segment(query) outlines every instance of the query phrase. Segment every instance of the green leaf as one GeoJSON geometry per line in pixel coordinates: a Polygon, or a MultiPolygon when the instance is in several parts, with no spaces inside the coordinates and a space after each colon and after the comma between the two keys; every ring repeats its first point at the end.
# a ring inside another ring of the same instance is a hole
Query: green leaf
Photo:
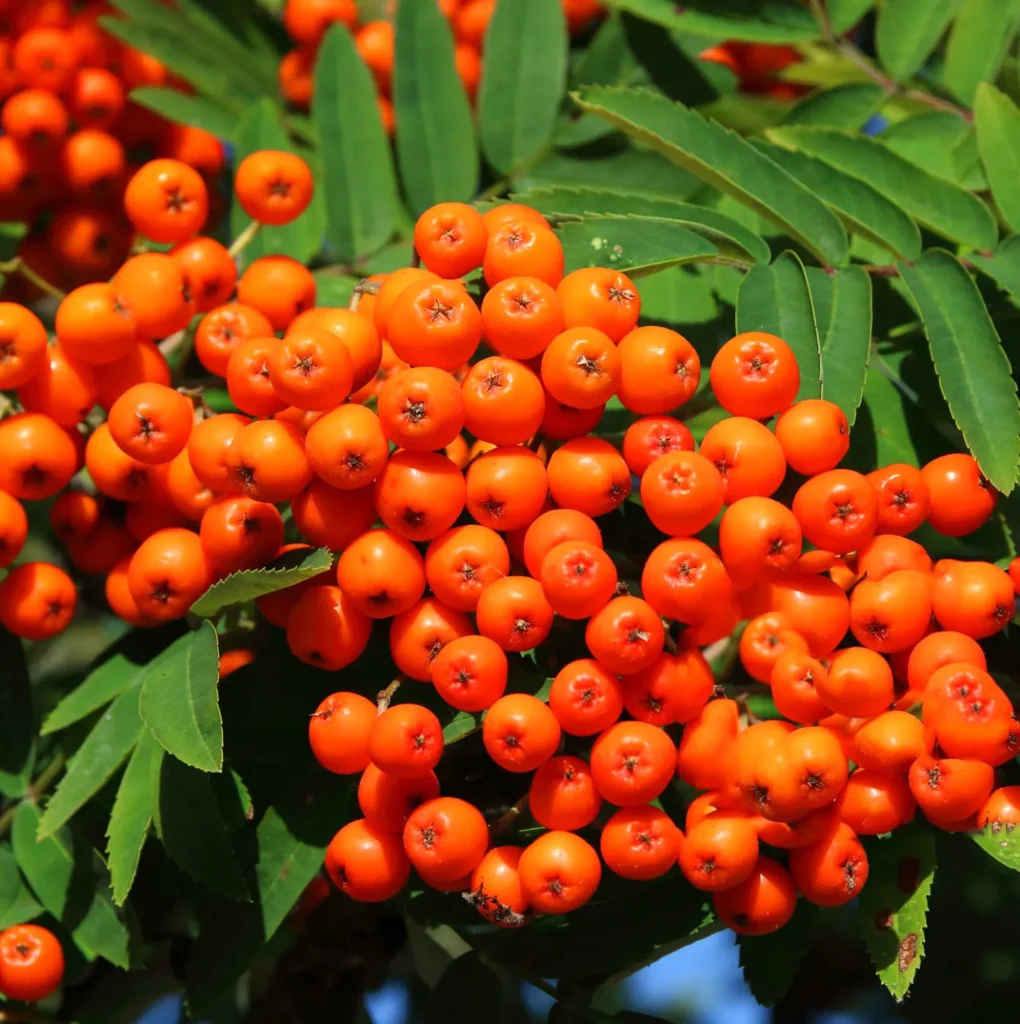
{"type": "Polygon", "coordinates": [[[755,999],[763,1006],[774,1006],[789,988],[811,943],[819,908],[802,898],[798,900],[792,919],[778,933],[762,936],[738,935],[737,940],[743,977],[755,999]]]}
{"type": "MultiPolygon", "coordinates": [[[[301,263],[306,263],[320,250],[325,232],[325,210],[322,189],[317,188],[310,205],[299,217],[287,224],[278,226],[264,226],[238,257],[242,269],[258,258],[272,254],[279,254],[291,257],[301,263]]],[[[281,124],[279,107],[266,97],[254,103],[245,110],[236,128],[235,167],[251,153],[266,149],[296,152],[281,124]]],[[[230,224],[231,235],[237,237],[248,225],[251,220],[236,201],[231,207],[230,224]]],[[[317,181],[321,181],[321,176],[315,175],[317,181]]],[[[307,154],[297,153],[306,159],[307,154]]]]}
{"type": "Polygon", "coordinates": [[[827,0],[826,7],[833,31],[838,35],[846,32],[858,24],[875,3],[875,0],[827,0]]]}
{"type": "Polygon", "coordinates": [[[767,3],[748,3],[743,0],[700,0],[694,3],[677,4],[668,0],[607,0],[607,6],[626,11],[669,29],[707,37],[711,40],[722,39],[747,42],[780,43],[806,42],[818,38],[818,26],[807,9],[791,0],[771,0],[767,3]]]}
{"type": "Polygon", "coordinates": [[[974,265],[992,279],[1016,300],[1020,300],[1020,235],[1012,235],[1002,241],[991,255],[972,254],[968,257],[974,265]]]}
{"type": "Polygon", "coordinates": [[[1008,494],[1016,483],[1020,453],[1020,414],[1016,383],[998,334],[973,279],[952,254],[938,249],[927,251],[916,265],[899,264],[898,269],[919,308],[939,381],[953,418],[987,479],[1002,493],[1008,494]]]}
{"type": "Polygon", "coordinates": [[[0,847],[0,929],[5,929],[29,921],[43,913],[43,908],[28,891],[20,874],[13,852],[8,847],[0,847]]]}
{"type": "Polygon", "coordinates": [[[321,868],[324,852],[333,835],[352,818],[354,807],[354,786],[321,772],[309,784],[295,785],[266,811],[256,831],[257,861],[255,872],[255,902],[248,904],[211,900],[206,908],[188,974],[187,996],[192,1012],[202,1013],[249,968],[253,959],[281,926],[307,886],[321,868]]]}
{"type": "Polygon", "coordinates": [[[942,179],[967,187],[961,180],[960,168],[956,157],[957,149],[973,132],[973,128],[956,115],[942,111],[928,111],[904,119],[881,132],[881,140],[884,145],[914,165],[942,179]]]}
{"type": "Polygon", "coordinates": [[[437,8],[435,0],[419,0],[415,3],[399,5],[396,21],[396,42],[393,94],[397,127],[396,146],[402,181],[413,213],[417,215],[439,201],[468,201],[476,192],[479,173],[478,155],[469,102],[454,65],[454,43],[450,25],[437,8]]]}
{"type": "Polygon", "coordinates": [[[522,190],[554,184],[563,186],[599,188],[625,191],[629,193],[665,198],[676,201],[689,198],[704,187],[700,180],[656,152],[630,147],[607,156],[587,158],[574,157],[561,153],[550,154],[523,175],[515,179],[515,189],[522,190]]]}
{"type": "Polygon", "coordinates": [[[40,824],[40,839],[51,835],[71,819],[74,814],[104,786],[117,771],[131,752],[141,735],[143,727],[139,713],[139,691],[137,686],[133,686],[117,697],[103,714],[69,762],[65,774],[48,802],[40,824]]]}
{"type": "Polygon", "coordinates": [[[312,578],[329,569],[332,564],[332,554],[327,548],[309,550],[304,549],[286,553],[268,566],[259,569],[236,572],[216,582],[191,606],[191,613],[202,618],[211,618],[227,607],[252,601],[261,596],[281,590],[312,578]]]}
{"type": "Polygon", "coordinates": [[[397,193],[389,143],[377,111],[376,88],[370,71],[360,57],[347,27],[338,23],[328,30],[317,59],[312,114],[320,143],[323,174],[319,183],[324,193],[327,229],[326,238],[339,260],[351,262],[375,251],[391,237],[396,224],[397,193]]]}
{"type": "Polygon", "coordinates": [[[935,840],[931,827],[926,824],[916,823],[895,831],[886,839],[869,841],[866,845],[869,863],[869,874],[860,896],[861,925],[866,947],[882,983],[898,1003],[903,1001],[920,965],[924,953],[927,910],[936,864],[935,840]]]}
{"type": "Polygon", "coordinates": [[[925,226],[946,237],[982,249],[991,249],[995,244],[997,233],[994,220],[986,205],[964,189],[942,180],[907,161],[877,141],[863,137],[851,137],[830,129],[782,127],[768,130],[766,134],[774,142],[809,154],[852,177],[869,184],[925,226]]]}
{"type": "Polygon", "coordinates": [[[590,87],[582,89],[577,100],[583,109],[600,116],[648,144],[712,186],[734,197],[784,229],[828,265],[845,262],[848,249],[847,237],[838,219],[820,200],[742,138],[688,108],[648,91],[590,87]]]}
{"type": "Polygon", "coordinates": [[[882,105],[888,97],[887,92],[879,85],[872,83],[849,83],[813,92],[797,103],[783,118],[781,123],[785,125],[803,125],[824,126],[853,131],[859,130],[882,105]]]}
{"type": "Polygon", "coordinates": [[[763,331],[776,335],[788,343],[796,355],[801,375],[801,383],[796,399],[821,397],[822,379],[821,349],[822,344],[805,268],[797,255],[791,252],[784,252],[771,266],[757,265],[747,272],[738,294],[736,312],[736,332],[763,331]]]}
{"type": "MultiPolygon", "coordinates": [[[[1005,221],[1013,231],[1020,230],[1020,198],[1016,186],[1020,168],[1020,110],[1010,98],[988,83],[983,83],[976,89],[975,116],[979,149],[985,165],[994,199],[1005,221]]],[[[992,248],[994,242],[977,248],[992,248]]]]}
{"type": "Polygon", "coordinates": [[[202,129],[226,141],[233,141],[237,125],[237,115],[216,101],[200,95],[191,95],[172,88],[145,86],[131,90],[130,99],[174,122],[202,129]]]}
{"type": "Polygon", "coordinates": [[[568,272],[584,267],[598,266],[616,269],[635,275],[648,270],[657,269],[714,256],[719,252],[716,246],[676,221],[647,217],[604,216],[566,222],[557,231],[564,250],[566,268],[568,272]]]}
{"type": "Polygon", "coordinates": [[[174,644],[158,662],[151,666],[142,685],[139,708],[144,723],[167,752],[187,764],[202,771],[220,772],[223,764],[223,731],[218,699],[218,642],[215,627],[207,619],[193,632],[187,634],[174,644]]]}
{"type": "Polygon", "coordinates": [[[444,744],[448,745],[465,738],[481,729],[481,715],[466,712],[458,712],[444,728],[443,733],[444,744]]]}
{"type": "Polygon", "coordinates": [[[687,54],[676,42],[673,36],[653,23],[625,12],[621,18],[628,47],[654,86],[671,99],[680,100],[695,107],[719,99],[720,92],[713,86],[709,76],[712,65],[687,54]]]}
{"type": "Polygon", "coordinates": [[[672,268],[646,276],[641,280],[641,320],[676,326],[711,323],[720,317],[720,307],[713,287],[713,267],[703,268],[694,265],[672,268]]]}
{"type": "Polygon", "coordinates": [[[897,81],[905,82],[918,72],[937,45],[942,35],[962,5],[963,0],[885,0],[878,14],[875,43],[878,56],[882,64],[897,81]]]}
{"type": "Polygon", "coordinates": [[[359,277],[340,274],[331,268],[327,268],[314,271],[313,276],[316,282],[317,294],[317,303],[323,307],[334,308],[347,306],[353,294],[353,290],[359,281],[359,277]]]}
{"type": "Polygon", "coordinates": [[[1020,24],[1020,0],[966,0],[950,32],[941,77],[942,84],[967,107],[972,106],[978,86],[983,81],[994,82],[1020,24]]]}
{"type": "Polygon", "coordinates": [[[991,823],[976,831],[968,833],[975,843],[997,861],[1014,871],[1020,871],[1020,835],[1016,834],[1014,823],[991,823]]]}
{"type": "Polygon", "coordinates": [[[855,179],[812,157],[755,139],[754,145],[821,199],[838,215],[850,231],[857,233],[907,259],[916,259],[921,253],[921,236],[917,225],[903,210],[865,182],[855,179]]]}
{"type": "Polygon", "coordinates": [[[471,950],[453,961],[440,977],[431,994],[425,1019],[426,1024],[447,1024],[451,1021],[485,1020],[494,1024],[500,1024],[508,1019],[506,1002],[498,974],[486,965],[477,951],[471,950]]]}
{"type": "Polygon", "coordinates": [[[497,0],[485,37],[485,55],[478,97],[479,127],[482,150],[491,166],[505,175],[516,171],[537,155],[549,142],[565,87],[568,37],[562,5],[541,0],[497,0]]]}
{"type": "Polygon", "coordinates": [[[706,238],[722,250],[731,250],[732,255],[758,262],[769,262],[771,255],[768,245],[762,238],[732,218],[712,208],[655,197],[606,190],[559,187],[551,187],[511,195],[512,200],[529,205],[545,215],[563,218],[581,218],[591,215],[617,215],[653,217],[676,221],[706,238]]]}
{"type": "Polygon", "coordinates": [[[86,676],[83,682],[60,701],[47,717],[40,728],[40,734],[45,736],[64,729],[85,718],[106,705],[123,692],[144,672],[145,668],[118,652],[104,662],[86,676]]]}
{"type": "Polygon", "coordinates": [[[216,798],[211,777],[190,767],[174,757],[163,757],[155,784],[156,793],[152,804],[153,818],[157,831],[170,858],[186,873],[212,891],[236,900],[249,900],[250,896],[216,798]]]}
{"type": "Polygon", "coordinates": [[[152,821],[152,802],[153,780],[161,765],[163,750],[149,731],[145,730],[142,734],[122,777],[114,803],[106,832],[107,840],[107,855],[114,901],[120,906],[125,902],[132,886],[138,866],[142,849],[152,821]]]}
{"type": "Polygon", "coordinates": [[[835,271],[832,276],[817,268],[807,268],[807,274],[822,343],[822,376],[821,397],[840,406],[852,427],[863,396],[871,342],[872,320],[872,293],[870,277],[862,267],[852,266],[835,271]]]}
{"type": "Polygon", "coordinates": [[[850,451],[846,461],[846,466],[867,473],[877,465],[904,462],[913,465],[923,464],[925,460],[916,450],[910,427],[915,407],[878,366],[870,365],[866,373],[863,404],[859,410],[855,429],[851,431],[850,451]]]}
{"type": "Polygon", "coordinates": [[[101,956],[117,966],[128,969],[131,961],[131,935],[118,915],[104,885],[97,884],[96,873],[97,856],[83,836],[77,830],[66,828],[41,841],[36,840],[40,822],[40,812],[32,801],[24,801],[17,807],[12,824],[12,845],[19,868],[40,903],[70,931],[76,945],[89,960],[101,956]]]}
{"type": "Polygon", "coordinates": [[[633,67],[634,62],[623,33],[622,20],[618,15],[610,13],[602,22],[584,49],[579,51],[569,70],[569,82],[572,89],[585,84],[599,84],[608,85],[619,84],[633,67]]]}
{"type": "Polygon", "coordinates": [[[4,667],[4,678],[0,690],[0,793],[13,797],[23,796],[26,789],[33,756],[33,706],[31,688],[22,641],[0,626],[0,662],[4,667]]]}

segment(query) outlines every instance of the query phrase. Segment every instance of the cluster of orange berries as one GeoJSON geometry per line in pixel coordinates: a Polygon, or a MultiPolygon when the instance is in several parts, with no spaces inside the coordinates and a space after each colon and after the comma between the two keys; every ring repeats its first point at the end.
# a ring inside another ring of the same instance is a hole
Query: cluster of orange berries
{"type": "MultiPolygon", "coordinates": [[[[388,134],[394,131],[394,115],[390,98],[395,52],[395,39],[392,21],[385,19],[373,20],[358,26],[359,17],[355,0],[287,0],[284,10],[284,25],[295,46],[279,63],[279,81],[281,92],[289,103],[302,109],[310,106],[314,85],[314,71],[318,49],[329,27],[335,23],[345,24],[353,33],[357,50],[376,81],[380,116],[388,134]]],[[[480,81],[485,34],[495,9],[496,0],[439,0],[440,9],[450,22],[455,38],[455,68],[469,98],[473,101],[480,81]]],[[[570,31],[579,31],[604,11],[598,0],[561,0],[570,31]]]]}
{"type": "MultiPolygon", "coordinates": [[[[400,678],[430,685],[452,708],[484,716],[481,738],[492,762],[511,773],[530,773],[530,814],[547,830],[527,847],[489,846],[489,824],[473,804],[438,793],[444,733],[434,712],[414,702],[380,708],[358,693],[333,693],[310,719],[311,748],[330,771],[360,775],[361,819],[344,827],[330,845],[326,866],[339,887],[356,899],[383,900],[403,887],[412,868],[434,887],[467,891],[484,917],[506,925],[582,906],[598,887],[603,864],[624,878],[651,879],[678,865],[689,883],[712,894],[719,918],[737,931],[764,934],[789,920],[798,893],[824,906],[853,899],[868,876],[861,836],[884,833],[922,813],[946,830],[1020,819],[1016,789],[994,790],[996,768],[1016,754],[1020,728],[978,645],[1014,616],[1014,579],[989,562],[932,561],[907,535],[925,522],[945,536],[965,536],[990,518],[998,497],[968,454],[862,473],[836,468],[850,448],[846,415],[827,400],[797,400],[801,375],[790,347],[769,333],[740,334],[721,347],[710,364],[710,388],[727,414],[696,446],[690,430],[672,415],[699,391],[703,370],[696,350],[675,330],[638,324],[641,296],[627,275],[598,267],[566,273],[560,239],[535,209],[508,203],[484,212],[453,202],[425,211],[413,231],[421,264],[362,282],[349,309],[316,308],[315,277],[283,255],[256,259],[238,279],[230,252],[200,232],[208,209],[204,181],[186,165],[166,160],[146,164],[127,185],[124,207],[137,232],[174,248],[130,257],[109,282],[79,286],[57,308],[55,344],[27,308],[0,304],[0,389],[14,389],[24,410],[0,422],[0,553],[9,565],[25,540],[24,501],[58,495],[84,463],[98,496],[74,489],[53,502],[52,520],[79,569],[106,574],[106,595],[115,614],[140,627],[182,617],[215,578],[269,563],[283,547],[285,502],[301,537],[340,553],[335,570],[257,601],[300,660],[337,671],[364,653],[376,620],[384,620],[400,678]],[[182,331],[197,312],[196,357],[223,379],[239,412],[213,416],[173,387],[157,341],[182,331]],[[621,577],[596,520],[623,505],[636,478],[646,517],[665,537],[642,561],[638,597],[621,577]],[[747,724],[738,702],[720,695],[703,647],[728,639],[744,620],[738,654],[750,678],[767,685],[784,720],[747,724]],[[586,656],[555,667],[548,699],[507,691],[511,657],[532,651],[574,621],[583,634],[586,656]],[[654,802],[677,775],[701,791],[681,829],[654,802]],[[611,399],[635,415],[619,448],[592,434],[611,399]],[[600,817],[603,800],[617,808],[601,830],[598,851],[578,833],[600,817]],[[563,735],[593,739],[588,758],[558,754],[563,735]],[[788,506],[774,499],[789,470],[804,477],[788,506]],[[785,864],[760,852],[762,843],[787,851],[785,864]],[[695,538],[719,519],[716,545],[695,538]]],[[[0,624],[21,636],[42,640],[68,625],[75,603],[74,582],[57,566],[29,561],[0,581],[0,624]]],[[[234,177],[237,201],[257,223],[286,224],[309,205],[313,178],[299,157],[267,150],[245,158],[234,177]]]]}
{"type": "Polygon", "coordinates": [[[43,278],[64,289],[86,282],[107,279],[126,258],[132,243],[131,225],[120,210],[120,198],[142,152],[183,161],[210,180],[221,172],[224,160],[221,143],[205,130],[171,123],[126,98],[138,86],[167,86],[186,89],[157,59],[121,43],[101,27],[99,17],[118,13],[103,1],[74,5],[68,0],[0,1],[0,220],[33,223],[44,213],[46,224],[23,239],[18,255],[43,278]]]}
{"type": "Polygon", "coordinates": [[[63,979],[65,965],[63,951],[58,939],[47,929],[37,925],[27,924],[12,927],[0,932],[0,996],[21,1002],[37,1002],[46,998],[58,989],[63,979]]]}

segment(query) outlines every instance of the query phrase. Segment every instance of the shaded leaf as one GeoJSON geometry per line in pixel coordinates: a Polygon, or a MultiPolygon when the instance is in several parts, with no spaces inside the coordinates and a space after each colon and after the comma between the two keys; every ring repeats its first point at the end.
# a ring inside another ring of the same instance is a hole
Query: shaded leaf
{"type": "Polygon", "coordinates": [[[456,742],[481,729],[481,715],[461,711],[457,713],[449,723],[443,728],[443,738],[446,745],[456,742]]]}
{"type": "Polygon", "coordinates": [[[479,169],[472,117],[467,97],[454,65],[454,42],[450,26],[438,9],[435,0],[420,0],[399,6],[396,21],[396,43],[393,88],[394,107],[397,125],[396,146],[402,181],[413,213],[419,214],[438,201],[469,200],[477,188],[479,169]]]}
{"type": "Polygon", "coordinates": [[[425,1018],[426,1024],[447,1024],[452,1020],[485,1020],[497,1024],[507,1020],[507,1008],[498,975],[484,963],[478,951],[472,950],[456,958],[442,974],[431,993],[425,1018]]]}
{"type": "Polygon", "coordinates": [[[852,137],[830,129],[797,127],[768,129],[767,135],[773,141],[816,157],[846,174],[870,185],[928,228],[947,237],[981,249],[993,248],[997,235],[994,220],[985,204],[964,189],[930,174],[901,157],[879,142],[866,137],[852,137]]]}
{"type": "Polygon", "coordinates": [[[1020,0],[965,0],[963,8],[954,23],[949,36],[941,76],[942,84],[966,106],[972,106],[978,85],[983,81],[994,82],[1020,24],[1020,0]]]}
{"type": "Polygon", "coordinates": [[[732,218],[712,208],[660,198],[606,190],[559,187],[552,187],[511,195],[513,201],[528,204],[546,216],[579,217],[601,214],[656,217],[680,222],[694,232],[701,234],[722,250],[728,249],[738,256],[761,262],[769,262],[771,255],[767,242],[732,218]]]}
{"type": "Polygon", "coordinates": [[[197,629],[178,640],[147,672],[141,690],[139,710],[144,723],[166,751],[186,764],[203,771],[220,772],[223,764],[223,731],[218,699],[218,642],[215,628],[207,619],[197,629]]]}
{"type": "Polygon", "coordinates": [[[308,785],[294,785],[266,811],[256,831],[255,902],[239,903],[210,899],[203,910],[201,927],[188,973],[187,1000],[193,1012],[199,1013],[206,1009],[248,969],[254,956],[271,939],[321,867],[325,849],[335,833],[354,816],[354,786],[320,772],[308,785]]]}
{"type": "Polygon", "coordinates": [[[32,896],[25,885],[17,866],[13,852],[8,847],[0,847],[0,929],[5,929],[31,920],[43,913],[43,908],[32,896]]]}
{"type": "Polygon", "coordinates": [[[376,87],[370,71],[362,60],[346,27],[338,23],[330,28],[319,51],[311,116],[319,137],[323,171],[318,183],[323,190],[326,215],[326,238],[339,260],[350,262],[374,252],[390,238],[395,227],[397,196],[389,143],[377,111],[376,87]]]}
{"type": "Polygon", "coordinates": [[[520,169],[549,143],[565,88],[568,45],[566,22],[562,5],[539,0],[498,0],[486,31],[482,74],[478,95],[479,132],[482,149],[489,163],[500,172],[507,174],[520,169]]]}
{"type": "MultiPolygon", "coordinates": [[[[976,91],[975,116],[979,149],[984,162],[994,199],[1004,219],[1013,231],[1020,230],[1020,198],[1016,186],[1020,170],[1020,112],[1013,100],[988,83],[982,83],[976,91]]],[[[991,248],[994,242],[977,248],[991,248]]]]}
{"type": "Polygon", "coordinates": [[[963,0],[885,0],[878,14],[875,43],[878,56],[882,64],[898,82],[904,82],[916,74],[937,45],[943,33],[962,5],[963,0]]]}
{"type": "Polygon", "coordinates": [[[648,217],[622,217],[604,216],[563,223],[557,232],[563,246],[567,273],[583,267],[599,266],[617,269],[633,275],[643,270],[657,269],[718,255],[716,246],[678,222],[648,217]]]}
{"type": "Polygon", "coordinates": [[[313,272],[317,290],[317,302],[322,306],[329,308],[335,308],[347,306],[353,294],[353,290],[359,281],[359,277],[340,274],[330,268],[324,268],[313,272]]]}
{"type": "MultiPolygon", "coordinates": [[[[317,188],[308,207],[297,219],[283,226],[265,225],[237,258],[242,269],[258,258],[272,254],[282,254],[304,264],[320,250],[325,232],[325,214],[322,188],[317,188]]],[[[269,149],[296,152],[281,124],[281,113],[277,105],[267,98],[262,98],[245,110],[236,128],[235,167],[247,156],[256,151],[269,149]]],[[[237,202],[231,206],[230,227],[232,236],[236,237],[249,225],[250,219],[237,202]]],[[[321,181],[321,176],[315,175],[317,181],[321,181]]]]}
{"type": "Polygon", "coordinates": [[[811,942],[819,908],[802,898],[798,901],[792,918],[778,933],[762,936],[737,935],[737,940],[743,977],[755,999],[763,1006],[774,1006],[790,987],[811,942]]]}
{"type": "Polygon", "coordinates": [[[261,596],[281,590],[311,578],[329,569],[332,564],[332,554],[325,547],[312,550],[304,549],[286,553],[267,566],[259,569],[236,572],[216,582],[192,606],[191,613],[204,618],[211,618],[226,607],[251,601],[261,596]]]}
{"type": "Polygon", "coordinates": [[[148,730],[144,730],[132,754],[121,780],[106,831],[108,864],[114,901],[123,905],[132,887],[141,854],[152,820],[152,804],[153,780],[163,758],[163,750],[148,730]]]}
{"type": "Polygon", "coordinates": [[[841,269],[830,275],[816,268],[807,268],[808,280],[817,318],[819,335],[822,340],[822,378],[821,397],[840,406],[852,427],[862,400],[871,342],[872,318],[872,294],[870,277],[862,267],[853,266],[841,269]]]}
{"type": "Polygon", "coordinates": [[[582,108],[603,117],[654,148],[721,191],[731,195],[781,227],[828,264],[839,264],[847,258],[847,238],[839,220],[822,202],[741,137],[687,108],[648,91],[590,87],[580,91],[578,102],[582,108]]]}
{"type": "Polygon", "coordinates": [[[908,259],[917,259],[921,250],[921,236],[917,225],[903,210],[865,182],[852,177],[812,157],[758,140],[753,144],[812,191],[837,213],[848,229],[908,259]]]}
{"type": "Polygon", "coordinates": [[[0,662],[4,667],[4,678],[0,690],[0,793],[13,797],[24,795],[33,756],[33,706],[31,688],[22,641],[0,626],[0,662]]]}
{"type": "Polygon", "coordinates": [[[709,64],[691,58],[677,45],[672,36],[653,23],[625,12],[621,17],[624,33],[629,49],[655,86],[672,100],[680,100],[693,107],[718,99],[719,93],[709,80],[709,64]]]}
{"type": "Polygon", "coordinates": [[[1010,365],[993,322],[972,278],[952,254],[938,249],[927,251],[916,265],[899,264],[898,268],[919,309],[942,390],[953,417],[984,474],[996,489],[1008,494],[1016,483],[1020,450],[1020,407],[1010,365]]]}
{"type": "Polygon", "coordinates": [[[152,811],[158,835],[172,860],[187,874],[211,890],[232,899],[247,900],[250,896],[216,798],[211,778],[206,774],[192,768],[173,757],[163,757],[156,783],[152,811]]]}
{"type": "Polygon", "coordinates": [[[972,169],[962,167],[964,160],[958,149],[970,139],[976,159],[976,136],[973,127],[951,113],[939,111],[927,111],[902,120],[884,130],[880,136],[883,144],[908,161],[933,175],[967,188],[971,187],[962,180],[963,174],[972,175],[972,169]]]}
{"type": "Polygon", "coordinates": [[[20,870],[43,907],[69,930],[78,948],[89,959],[101,956],[117,966],[128,969],[131,961],[131,935],[118,916],[105,886],[96,879],[96,855],[82,835],[76,829],[64,828],[40,843],[36,840],[41,814],[33,802],[25,801],[17,807],[12,824],[12,846],[20,870]]]}
{"type": "Polygon", "coordinates": [[[869,863],[869,874],[860,896],[861,925],[866,947],[882,983],[898,1002],[902,1002],[920,966],[924,951],[928,902],[936,865],[934,836],[930,827],[919,822],[894,831],[887,839],[870,841],[866,845],[869,863]]]}
{"type": "Polygon", "coordinates": [[[821,339],[804,265],[793,252],[784,252],[771,266],[757,265],[747,272],[738,294],[736,312],[736,332],[763,331],[776,335],[787,342],[795,353],[801,373],[801,381],[797,399],[821,397],[822,383],[821,339]]]}
{"type": "Polygon", "coordinates": [[[696,265],[672,268],[646,276],[641,280],[641,320],[671,325],[707,324],[717,319],[721,314],[714,290],[712,268],[700,268],[696,265]]]}
{"type": "Polygon", "coordinates": [[[617,14],[610,14],[602,22],[585,48],[578,53],[569,70],[569,84],[574,88],[586,84],[614,85],[620,83],[625,75],[633,68],[634,61],[627,45],[622,26],[622,20],[617,14]]]}
{"type": "Polygon", "coordinates": [[[828,89],[815,91],[794,105],[783,118],[781,123],[787,125],[802,125],[825,126],[852,131],[859,130],[881,106],[889,96],[882,87],[873,83],[848,83],[828,89]]]}
{"type": "Polygon", "coordinates": [[[676,201],[689,198],[703,187],[701,181],[658,153],[646,149],[628,148],[604,157],[580,158],[561,153],[551,154],[515,180],[515,186],[521,190],[551,184],[579,187],[618,189],[629,193],[662,197],[676,201]]]}
{"type": "Polygon", "coordinates": [[[968,257],[975,266],[990,277],[1016,300],[1020,301],[1020,235],[1012,235],[1002,241],[990,255],[972,254],[968,257]]]}
{"type": "Polygon", "coordinates": [[[67,822],[83,805],[97,793],[117,771],[131,752],[141,735],[143,728],[139,712],[139,691],[136,684],[118,696],[100,718],[67,765],[67,769],[55,791],[49,799],[40,824],[40,838],[51,835],[67,822]]]}
{"type": "Polygon", "coordinates": [[[131,91],[130,99],[174,122],[191,126],[204,130],[225,141],[233,141],[237,125],[236,113],[212,99],[199,95],[190,95],[175,89],[164,87],[142,86],[131,91]]]}
{"type": "Polygon", "coordinates": [[[827,0],[826,7],[831,25],[835,33],[839,34],[847,31],[857,25],[868,11],[875,5],[875,0],[827,0]]]}
{"type": "Polygon", "coordinates": [[[768,4],[748,3],[744,0],[700,0],[694,3],[677,4],[668,0],[607,0],[608,6],[627,11],[669,29],[715,39],[768,43],[803,42],[818,38],[819,30],[809,11],[791,0],[773,0],[768,4]]]}
{"type": "Polygon", "coordinates": [[[991,823],[977,831],[969,833],[974,842],[997,861],[1014,871],[1020,871],[1020,834],[1015,833],[1015,826],[1011,823],[991,823]]]}

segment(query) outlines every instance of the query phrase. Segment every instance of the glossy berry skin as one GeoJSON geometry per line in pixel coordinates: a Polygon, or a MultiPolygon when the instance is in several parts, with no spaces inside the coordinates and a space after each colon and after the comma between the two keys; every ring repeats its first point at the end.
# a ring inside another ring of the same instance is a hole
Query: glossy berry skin
{"type": "Polygon", "coordinates": [[[27,924],[9,928],[0,934],[0,990],[7,998],[25,1002],[37,1002],[46,998],[59,988],[64,975],[64,955],[59,942],[51,932],[37,925],[27,924]]]}

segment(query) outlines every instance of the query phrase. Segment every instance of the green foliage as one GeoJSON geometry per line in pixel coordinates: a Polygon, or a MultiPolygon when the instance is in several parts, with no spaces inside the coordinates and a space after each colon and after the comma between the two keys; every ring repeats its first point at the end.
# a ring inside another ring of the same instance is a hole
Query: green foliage
{"type": "Polygon", "coordinates": [[[397,131],[396,151],[404,186],[412,212],[417,215],[436,202],[454,200],[466,201],[474,195],[478,183],[479,161],[474,128],[468,100],[454,66],[451,28],[439,12],[435,0],[421,0],[417,3],[400,5],[396,25],[396,58],[393,92],[397,131]]]}
{"type": "Polygon", "coordinates": [[[935,870],[935,841],[930,827],[918,823],[895,831],[887,838],[868,843],[869,876],[860,896],[861,926],[867,948],[881,981],[899,1003],[905,998],[924,957],[928,906],[935,870]]]}
{"type": "Polygon", "coordinates": [[[778,932],[765,936],[739,936],[740,962],[744,978],[754,997],[764,1006],[774,1006],[789,988],[811,943],[818,922],[819,908],[801,898],[789,923],[778,932]]]}
{"type": "Polygon", "coordinates": [[[563,246],[567,271],[593,266],[609,267],[637,276],[644,272],[714,256],[718,251],[714,245],[678,222],[659,219],[624,216],[585,217],[565,224],[558,233],[563,246]]]}
{"type": "Polygon", "coordinates": [[[16,797],[24,794],[33,756],[34,742],[33,706],[29,675],[21,641],[0,626],[0,663],[5,666],[3,683],[0,687],[0,794],[16,797]]]}
{"type": "Polygon", "coordinates": [[[481,148],[488,162],[501,173],[508,174],[518,171],[541,152],[551,137],[565,85],[567,46],[566,24],[561,6],[540,0],[499,0],[486,33],[483,74],[479,90],[479,125],[481,148]]]}
{"type": "Polygon", "coordinates": [[[996,204],[1004,219],[1011,229],[1016,230],[1020,227],[1020,201],[1017,196],[1016,182],[1020,167],[1020,111],[1011,99],[988,83],[982,83],[977,90],[975,113],[979,149],[986,168],[996,204]]]}
{"type": "Polygon", "coordinates": [[[312,108],[312,118],[321,148],[323,172],[321,182],[326,212],[326,240],[340,261],[350,262],[369,255],[389,240],[395,228],[397,213],[396,185],[389,145],[377,112],[377,100],[372,75],[357,53],[351,36],[344,26],[336,25],[327,34],[322,46],[312,108]]]}
{"type": "Polygon", "coordinates": [[[188,633],[167,650],[146,674],[139,697],[140,718],[165,750],[179,760],[202,771],[220,772],[223,762],[223,732],[218,700],[218,642],[215,628],[206,620],[193,632],[188,633]]]}
{"type": "Polygon", "coordinates": [[[877,22],[876,45],[879,58],[884,66],[897,81],[902,82],[911,78],[918,72],[961,6],[963,0],[887,0],[880,8],[877,22]]]}
{"type": "Polygon", "coordinates": [[[311,578],[329,569],[332,563],[332,556],[328,550],[321,548],[310,550],[299,550],[286,553],[266,567],[254,570],[246,570],[234,573],[217,582],[193,604],[191,613],[204,618],[212,618],[225,608],[252,601],[258,597],[284,589],[311,578]]]}

